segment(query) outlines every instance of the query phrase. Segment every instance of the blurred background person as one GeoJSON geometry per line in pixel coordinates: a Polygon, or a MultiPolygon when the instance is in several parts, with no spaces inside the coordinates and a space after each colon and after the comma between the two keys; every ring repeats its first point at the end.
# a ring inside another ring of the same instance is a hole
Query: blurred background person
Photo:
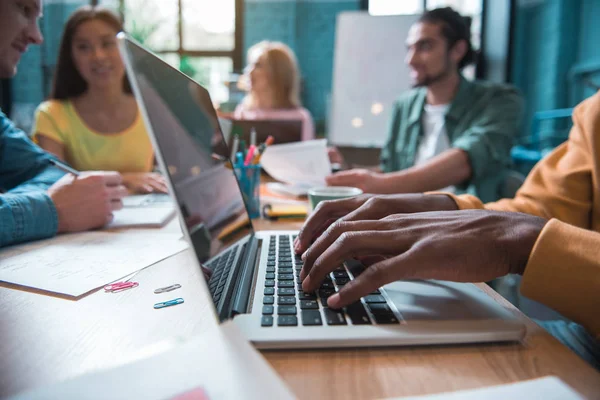
{"type": "Polygon", "coordinates": [[[302,140],[310,140],[315,138],[314,123],[309,111],[302,107],[299,96],[300,86],[300,78],[296,58],[291,49],[281,42],[262,41],[249,49],[247,54],[248,64],[245,70],[245,79],[248,91],[247,95],[236,109],[234,113],[234,118],[239,119],[282,120],[302,120],[302,140]]]}
{"type": "Polygon", "coordinates": [[[117,46],[116,34],[123,30],[120,19],[110,11],[99,7],[85,6],[75,11],[67,21],[61,42],[50,100],[43,103],[37,108],[33,129],[35,141],[43,148],[80,170],[115,170],[122,174],[124,184],[132,193],[167,192],[164,178],[153,171],[154,155],[152,146],[131,90],[117,46]]]}
{"type": "MultiPolygon", "coordinates": [[[[463,69],[475,61],[476,55],[471,42],[470,23],[450,6],[427,11],[411,26],[406,39],[407,52],[405,62],[409,68],[413,89],[401,94],[393,105],[387,139],[381,151],[380,167],[376,169],[355,168],[326,177],[330,186],[355,186],[369,193],[416,193],[442,189],[453,192],[474,194],[488,202],[498,198],[511,165],[510,150],[519,131],[523,113],[523,100],[518,90],[510,85],[481,80],[469,81],[463,75],[463,69]]],[[[334,149],[330,149],[331,162],[345,164],[342,155],[334,149]]]]}

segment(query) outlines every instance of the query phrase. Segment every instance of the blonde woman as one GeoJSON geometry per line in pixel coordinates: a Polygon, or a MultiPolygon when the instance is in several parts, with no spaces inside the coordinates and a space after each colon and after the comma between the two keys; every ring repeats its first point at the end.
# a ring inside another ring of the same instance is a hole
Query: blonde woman
{"type": "Polygon", "coordinates": [[[235,110],[234,118],[239,119],[280,120],[284,119],[299,120],[303,121],[302,140],[313,140],[315,136],[313,121],[309,111],[302,107],[299,97],[300,79],[296,59],[290,48],[283,43],[263,41],[251,47],[248,51],[248,65],[245,70],[249,93],[235,110]]]}

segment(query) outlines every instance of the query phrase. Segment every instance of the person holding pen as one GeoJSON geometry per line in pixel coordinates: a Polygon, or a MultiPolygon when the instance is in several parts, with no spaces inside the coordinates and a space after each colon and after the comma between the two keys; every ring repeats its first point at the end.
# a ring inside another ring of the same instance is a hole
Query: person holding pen
{"type": "MultiPolygon", "coordinates": [[[[37,146],[0,111],[0,247],[22,242],[50,237],[60,232],[75,232],[101,227],[111,220],[113,211],[122,208],[122,198],[127,192],[122,183],[122,176],[115,172],[91,172],[81,173],[77,178],[50,164],[53,157],[37,146]]],[[[40,44],[43,39],[38,27],[38,21],[41,15],[41,0],[32,0],[24,4],[16,2],[0,1],[0,78],[10,78],[15,75],[17,65],[22,55],[30,44],[40,44]]]]}
{"type": "Polygon", "coordinates": [[[45,150],[80,170],[115,170],[122,174],[124,185],[133,193],[167,192],[166,182],[160,174],[154,172],[154,151],[126,76],[125,69],[117,47],[116,34],[123,29],[118,16],[105,8],[93,6],[83,6],[76,10],[67,21],[61,42],[50,100],[43,102],[36,111],[33,132],[34,140],[45,150]]]}

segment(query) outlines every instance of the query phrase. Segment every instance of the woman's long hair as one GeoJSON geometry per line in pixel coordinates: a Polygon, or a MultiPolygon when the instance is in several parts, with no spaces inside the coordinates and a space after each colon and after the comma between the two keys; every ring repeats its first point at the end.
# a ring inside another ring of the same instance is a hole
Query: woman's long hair
{"type": "MultiPolygon", "coordinates": [[[[283,43],[277,42],[263,41],[251,47],[248,51],[248,55],[260,51],[262,56],[265,60],[270,73],[270,82],[273,92],[273,107],[279,109],[288,109],[297,108],[301,106],[299,95],[300,81],[296,58],[291,49],[283,43]]],[[[252,109],[256,108],[256,99],[251,90],[242,103],[248,109],[252,109]]]]}
{"type": "MultiPolygon", "coordinates": [[[[123,31],[123,26],[119,17],[109,10],[101,7],[93,6],[82,6],[75,11],[69,18],[65,26],[59,50],[58,60],[54,76],[53,86],[50,97],[52,99],[65,100],[79,96],[86,92],[88,88],[87,83],[77,69],[73,60],[72,47],[73,38],[76,31],[82,23],[93,20],[99,20],[104,22],[110,26],[117,32],[123,31]]],[[[126,74],[123,79],[123,90],[127,93],[131,93],[131,88],[126,74]]]]}

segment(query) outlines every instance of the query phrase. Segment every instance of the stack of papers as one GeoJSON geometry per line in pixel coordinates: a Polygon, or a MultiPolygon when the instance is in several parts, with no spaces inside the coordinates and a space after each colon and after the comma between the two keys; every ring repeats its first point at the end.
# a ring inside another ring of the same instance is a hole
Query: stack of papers
{"type": "Polygon", "coordinates": [[[327,146],[325,138],[320,140],[315,140],[268,146],[261,158],[261,164],[264,170],[273,178],[285,184],[268,185],[270,190],[281,192],[295,196],[306,195],[311,187],[321,187],[326,185],[325,177],[331,174],[331,167],[327,151],[327,146]]]}
{"type": "Polygon", "coordinates": [[[66,295],[77,297],[104,285],[117,280],[171,256],[187,248],[187,243],[180,239],[182,235],[175,233],[118,232],[94,231],[73,234],[61,235],[53,238],[10,247],[0,250],[0,281],[66,295]]]}

